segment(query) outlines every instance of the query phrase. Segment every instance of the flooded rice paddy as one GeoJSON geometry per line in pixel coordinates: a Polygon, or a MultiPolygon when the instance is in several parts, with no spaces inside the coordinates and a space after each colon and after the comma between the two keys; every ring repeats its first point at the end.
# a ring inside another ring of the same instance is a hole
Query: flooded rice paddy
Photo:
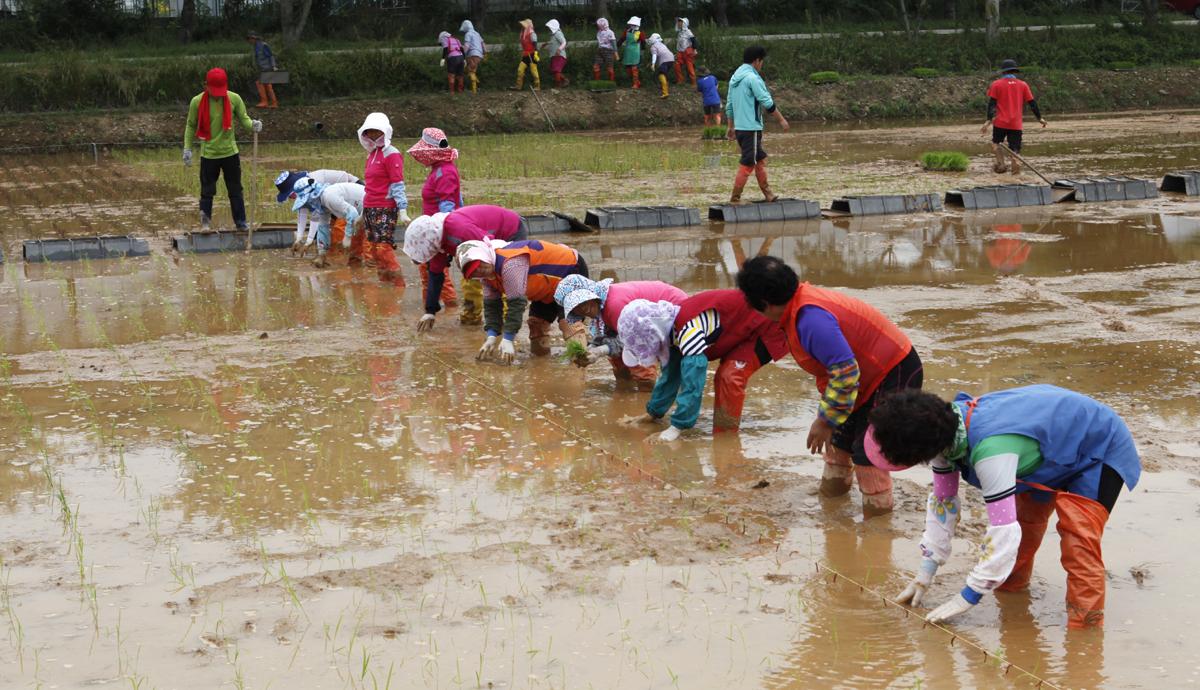
{"type": "MultiPolygon", "coordinates": [[[[1136,491],[1119,499],[1104,541],[1109,590],[1105,630],[1067,632],[1056,533],[1047,533],[1030,591],[990,597],[943,632],[881,599],[898,594],[916,566],[929,472],[917,469],[897,482],[897,512],[863,522],[857,497],[818,499],[820,461],[802,448],[818,399],[811,381],[790,359],[766,367],[753,378],[740,434],[713,436],[711,401],[694,429],[669,448],[641,443],[651,430],[622,427],[615,420],[641,410],[649,393],[615,381],[605,365],[583,370],[530,354],[522,336],[514,367],[474,362],[483,334],[457,324],[457,306],[443,312],[433,333],[416,335],[420,288],[394,288],[343,262],[321,272],[283,252],[182,257],[169,250],[168,236],[194,227],[194,174],[167,152],[114,153],[100,160],[17,156],[3,165],[0,430],[0,681],[6,687],[471,688],[1021,688],[1186,688],[1200,677],[1194,586],[1200,567],[1194,544],[1200,494],[1200,382],[1200,202],[1170,195],[1144,202],[563,236],[602,278],[669,281],[689,292],[730,287],[740,262],[761,252],[782,256],[811,281],[869,300],[913,336],[934,391],[979,393],[1029,383],[1054,383],[1096,396],[1126,417],[1148,469],[1136,491]],[[153,237],[155,252],[145,259],[30,265],[19,262],[19,239],[123,233],[153,237]]],[[[634,202],[704,205],[726,193],[733,152],[679,131],[460,139],[468,200],[537,211],[634,202]]],[[[926,191],[994,181],[973,125],[811,131],[766,139],[778,190],[823,201],[844,193],[926,191]],[[922,149],[970,150],[973,170],[960,176],[920,173],[911,162],[922,149]]],[[[1027,151],[1056,176],[1126,172],[1151,177],[1200,165],[1195,115],[1068,121],[1027,138],[1027,151]]],[[[968,494],[955,551],[928,597],[936,605],[960,589],[987,521],[978,492],[968,494]]],[[[264,147],[260,192],[282,167],[361,167],[354,144],[264,147]]]]}

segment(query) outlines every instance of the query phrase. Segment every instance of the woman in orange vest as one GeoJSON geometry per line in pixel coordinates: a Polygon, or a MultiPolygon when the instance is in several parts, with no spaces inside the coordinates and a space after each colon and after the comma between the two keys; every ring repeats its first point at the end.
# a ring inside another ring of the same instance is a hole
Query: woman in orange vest
{"type": "Polygon", "coordinates": [[[571,274],[589,275],[586,263],[576,250],[566,246],[538,241],[506,242],[486,239],[479,241],[465,241],[458,246],[455,259],[465,279],[474,279],[483,282],[484,326],[489,337],[477,355],[477,359],[487,359],[499,352],[502,363],[511,363],[515,356],[514,341],[528,304],[529,311],[530,350],[535,355],[548,355],[550,351],[550,324],[557,323],[565,340],[575,339],[586,345],[586,333],[582,323],[568,324],[561,306],[554,301],[554,294],[560,280],[571,274]]]}
{"type": "Polygon", "coordinates": [[[519,41],[522,51],[522,57],[518,69],[518,77],[516,85],[508,88],[517,91],[522,90],[524,76],[527,69],[531,72],[534,83],[534,90],[540,91],[540,78],[537,66],[539,60],[537,42],[537,36],[533,29],[533,23],[531,19],[525,19],[518,22],[522,28],[519,41]]]}
{"type": "Polygon", "coordinates": [[[884,394],[922,386],[923,365],[909,338],[869,303],[799,281],[797,274],[778,257],[762,256],[747,260],[737,275],[737,284],[752,308],[770,320],[779,321],[793,356],[802,369],[814,376],[823,399],[806,441],[810,452],[824,454],[825,465],[820,492],[826,498],[847,494],[856,475],[863,495],[863,515],[868,518],[891,512],[894,504],[891,476],[872,465],[863,447],[870,413],[884,394]]]}

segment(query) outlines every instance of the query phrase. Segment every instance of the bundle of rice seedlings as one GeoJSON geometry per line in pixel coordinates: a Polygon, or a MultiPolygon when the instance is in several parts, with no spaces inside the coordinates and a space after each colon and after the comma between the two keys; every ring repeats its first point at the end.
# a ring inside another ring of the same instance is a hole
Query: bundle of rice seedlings
{"type": "Polygon", "coordinates": [[[969,163],[969,159],[967,155],[959,152],[927,152],[922,154],[919,159],[925,168],[935,170],[965,171],[969,163]]]}

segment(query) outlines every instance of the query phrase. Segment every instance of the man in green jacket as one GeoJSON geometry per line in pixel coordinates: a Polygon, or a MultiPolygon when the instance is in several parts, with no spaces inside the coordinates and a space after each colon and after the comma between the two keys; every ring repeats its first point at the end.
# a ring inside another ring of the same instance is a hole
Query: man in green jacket
{"type": "Polygon", "coordinates": [[[760,74],[767,51],[758,45],[744,49],[743,64],[734,74],[729,83],[726,110],[728,121],[727,138],[738,142],[741,148],[740,166],[736,174],[734,187],[729,204],[736,205],[742,203],[741,196],[749,176],[753,171],[767,203],[774,201],[779,197],[771,191],[767,181],[766,162],[768,155],[762,147],[763,111],[772,114],[786,133],[789,129],[789,124],[775,104],[760,74]]]}
{"type": "Polygon", "coordinates": [[[200,185],[201,233],[212,232],[211,222],[212,208],[218,179],[223,172],[234,222],[238,230],[248,230],[241,178],[240,158],[233,128],[235,118],[248,131],[261,132],[262,122],[248,117],[244,103],[239,95],[228,90],[226,72],[216,67],[207,74],[207,89],[191,101],[184,137],[183,161],[188,168],[193,166],[192,146],[195,139],[200,142],[200,185]]]}

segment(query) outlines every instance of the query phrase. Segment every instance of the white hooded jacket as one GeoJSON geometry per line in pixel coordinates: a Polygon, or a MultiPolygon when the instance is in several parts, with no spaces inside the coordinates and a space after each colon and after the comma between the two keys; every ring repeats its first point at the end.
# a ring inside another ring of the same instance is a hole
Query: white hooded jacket
{"type": "Polygon", "coordinates": [[[408,208],[403,177],[403,156],[397,148],[391,145],[393,129],[385,113],[375,112],[368,115],[358,131],[359,143],[369,152],[364,174],[364,179],[366,190],[366,206],[371,207],[388,207],[395,206],[402,210],[408,208]],[[382,147],[364,136],[364,131],[372,129],[378,130],[384,133],[382,147]]]}
{"type": "Polygon", "coordinates": [[[552,19],[545,23],[547,27],[551,30],[552,34],[548,43],[551,49],[551,53],[552,57],[566,57],[565,49],[567,42],[563,33],[557,20],[552,19]]]}

